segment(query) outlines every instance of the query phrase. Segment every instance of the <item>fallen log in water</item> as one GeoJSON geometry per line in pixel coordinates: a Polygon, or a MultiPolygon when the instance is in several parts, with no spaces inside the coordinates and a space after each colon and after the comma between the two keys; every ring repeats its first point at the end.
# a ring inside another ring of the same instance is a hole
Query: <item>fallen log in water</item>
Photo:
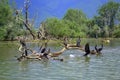
{"type": "Polygon", "coordinates": [[[66,49],[65,47],[59,51],[55,52],[52,52],[48,54],[50,57],[57,57],[63,53],[66,49]]]}
{"type": "Polygon", "coordinates": [[[66,48],[69,49],[78,49],[84,51],[83,45],[82,47],[81,44],[78,48],[78,46],[75,45],[77,44],[68,44],[66,48]]]}
{"type": "MultiPolygon", "coordinates": [[[[83,46],[79,46],[79,47],[75,45],[77,44],[67,44],[67,46],[63,47],[60,51],[54,52],[48,52],[47,55],[49,58],[56,57],[57,57],[62,54],[65,50],[76,49],[80,50],[85,52],[85,50],[83,46]]],[[[44,57],[46,56],[42,55],[45,53],[35,53],[37,52],[30,49],[26,49],[29,50],[33,53],[31,54],[30,54],[27,56],[25,57],[28,59],[36,59],[40,60],[44,57]]],[[[90,54],[97,54],[99,53],[95,50],[90,50],[90,54]]]]}

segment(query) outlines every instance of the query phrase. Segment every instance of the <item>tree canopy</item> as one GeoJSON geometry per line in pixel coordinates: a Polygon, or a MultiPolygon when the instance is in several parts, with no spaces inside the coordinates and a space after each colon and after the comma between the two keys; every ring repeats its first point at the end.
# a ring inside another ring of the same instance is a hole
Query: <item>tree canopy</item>
{"type": "MultiPolygon", "coordinates": [[[[108,2],[104,4],[100,7],[99,8],[97,12],[98,12],[98,15],[96,15],[92,18],[91,19],[87,18],[85,13],[82,12],[84,11],[77,9],[68,9],[66,13],[65,14],[62,19],[54,18],[55,17],[46,19],[43,23],[44,23],[44,28],[41,30],[38,29],[37,31],[40,32],[40,31],[44,32],[44,36],[46,36],[54,38],[61,38],[66,36],[72,38],[80,36],[81,37],[92,37],[96,38],[101,37],[120,37],[120,3],[118,3],[114,1],[108,1],[108,2]],[[42,30],[44,29],[46,30],[42,30]]],[[[0,0],[0,40],[12,40],[16,38],[16,37],[21,35],[24,36],[25,36],[24,34],[29,32],[28,36],[29,35],[32,35],[34,39],[36,36],[34,29],[35,31],[35,28],[31,28],[32,26],[30,25],[32,25],[29,20],[30,20],[28,15],[28,8],[24,8],[27,9],[25,12],[25,15],[24,14],[19,14],[18,16],[18,12],[16,17],[15,12],[15,11],[11,5],[10,3],[9,5],[9,0],[0,0]],[[19,20],[19,19],[23,19],[24,20],[19,20]],[[21,18],[24,17],[26,18],[21,18]],[[25,28],[26,26],[26,30],[25,28]]],[[[27,2],[30,0],[26,0],[27,2]]]]}
{"type": "Polygon", "coordinates": [[[69,9],[66,14],[63,18],[62,20],[56,19],[58,18],[53,18],[47,19],[45,23],[46,23],[46,29],[47,29],[49,34],[54,36],[57,37],[62,37],[66,36],[71,37],[76,37],[80,36],[85,37],[86,35],[86,33],[85,33],[87,29],[86,25],[86,21],[87,19],[85,15],[82,11],[75,9],[69,9]]]}
{"type": "Polygon", "coordinates": [[[21,34],[22,28],[22,23],[17,21],[16,20],[14,15],[14,11],[11,7],[9,3],[9,0],[0,0],[0,40],[14,40],[12,39],[16,37],[14,36],[17,36],[21,34]]]}

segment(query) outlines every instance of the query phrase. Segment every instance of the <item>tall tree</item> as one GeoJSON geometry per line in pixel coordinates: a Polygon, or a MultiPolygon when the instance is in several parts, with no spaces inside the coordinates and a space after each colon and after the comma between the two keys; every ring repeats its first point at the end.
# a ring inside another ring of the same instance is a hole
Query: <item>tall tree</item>
{"type": "Polygon", "coordinates": [[[8,23],[12,18],[12,11],[9,4],[8,5],[8,0],[0,0],[0,27],[4,26],[4,24],[5,26],[7,22],[8,23]]]}
{"type": "Polygon", "coordinates": [[[0,40],[13,40],[16,36],[20,34],[21,30],[20,30],[22,25],[19,21],[19,23],[15,21],[15,16],[13,14],[14,11],[13,10],[11,7],[10,3],[9,5],[9,0],[0,0],[0,40]]]}
{"type": "Polygon", "coordinates": [[[80,10],[76,9],[69,9],[63,18],[64,20],[68,20],[72,22],[76,22],[77,24],[81,25],[85,23],[87,18],[86,19],[86,15],[80,10]]]}
{"type": "Polygon", "coordinates": [[[26,28],[30,33],[32,35],[33,39],[35,39],[35,35],[34,34],[30,28],[30,24],[28,22],[28,10],[30,5],[30,1],[28,0],[26,0],[24,5],[25,7],[25,21],[22,22],[24,23],[26,28]]]}
{"type": "MultiPolygon", "coordinates": [[[[87,23],[87,19],[85,14],[80,10],[76,9],[68,9],[68,10],[64,17],[63,16],[63,20],[67,20],[71,22],[69,23],[74,23],[77,25],[73,25],[76,35],[83,36],[85,37],[86,34],[88,29],[86,23],[87,23]],[[76,29],[77,29],[77,30],[76,31],[76,29]]],[[[73,31],[73,33],[74,33],[74,32],[73,31]]]]}
{"type": "Polygon", "coordinates": [[[110,27],[112,29],[114,27],[116,16],[119,9],[120,11],[120,4],[116,2],[112,1],[109,1],[109,2],[103,5],[98,11],[99,15],[101,16],[104,23],[104,26],[106,26],[106,25],[110,27]]]}
{"type": "MultiPolygon", "coordinates": [[[[23,22],[26,28],[26,30],[28,30],[31,35],[32,35],[33,39],[37,38],[36,37],[32,29],[31,28],[32,26],[30,25],[34,25],[33,24],[29,22],[29,18],[28,15],[29,17],[28,13],[29,14],[28,10],[30,6],[30,0],[25,0],[24,4],[25,14],[25,18],[20,18],[19,15],[19,10],[16,10],[16,14],[19,20],[23,22]]],[[[26,32],[27,32],[28,31],[26,31],[26,32]]]]}

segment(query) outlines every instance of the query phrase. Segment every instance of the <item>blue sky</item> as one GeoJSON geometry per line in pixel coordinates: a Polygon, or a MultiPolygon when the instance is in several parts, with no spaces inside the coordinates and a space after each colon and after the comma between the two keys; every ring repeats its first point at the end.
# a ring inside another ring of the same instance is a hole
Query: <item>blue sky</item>
{"type": "MultiPolygon", "coordinates": [[[[92,18],[93,16],[97,15],[97,9],[101,7],[101,5],[102,5],[110,0],[30,0],[31,4],[30,8],[29,9],[30,14],[29,15],[31,18],[35,16],[33,15],[37,15],[37,19],[36,17],[38,23],[43,21],[47,19],[47,18],[56,17],[60,19],[63,17],[69,8],[82,10],[83,12],[84,13],[85,13],[88,18],[92,18]]],[[[24,1],[26,0],[15,0],[17,4],[18,9],[21,9],[24,5],[24,1]]],[[[120,2],[120,0],[113,0],[116,1],[120,2]]]]}

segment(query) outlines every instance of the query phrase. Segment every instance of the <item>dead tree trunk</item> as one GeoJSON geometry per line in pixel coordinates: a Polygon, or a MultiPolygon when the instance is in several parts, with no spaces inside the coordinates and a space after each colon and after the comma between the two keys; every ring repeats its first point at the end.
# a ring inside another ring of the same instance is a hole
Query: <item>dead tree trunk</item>
{"type": "Polygon", "coordinates": [[[26,0],[25,5],[24,3],[25,7],[25,22],[23,21],[24,24],[27,30],[29,31],[33,38],[34,40],[36,38],[34,34],[30,28],[29,26],[28,19],[28,9],[30,5],[30,4],[29,0],[26,0]]]}
{"type": "Polygon", "coordinates": [[[33,38],[34,40],[36,38],[31,29],[30,29],[28,24],[25,24],[27,23],[23,21],[24,24],[27,30],[29,31],[33,38]]]}
{"type": "Polygon", "coordinates": [[[44,23],[41,23],[39,30],[39,35],[41,39],[46,39],[46,33],[44,23]]]}
{"type": "MultiPolygon", "coordinates": [[[[20,11],[16,10],[16,18],[18,17],[18,21],[19,20],[21,20],[25,26],[26,30],[28,30],[33,38],[34,39],[36,39],[36,37],[34,33],[33,32],[30,27],[31,27],[31,26],[28,19],[28,11],[30,4],[29,0],[26,0],[24,5],[25,13],[25,20],[19,17],[19,13],[23,12],[22,11],[18,12],[20,11]]],[[[17,19],[16,19],[16,20],[17,20],[17,19]]]]}

